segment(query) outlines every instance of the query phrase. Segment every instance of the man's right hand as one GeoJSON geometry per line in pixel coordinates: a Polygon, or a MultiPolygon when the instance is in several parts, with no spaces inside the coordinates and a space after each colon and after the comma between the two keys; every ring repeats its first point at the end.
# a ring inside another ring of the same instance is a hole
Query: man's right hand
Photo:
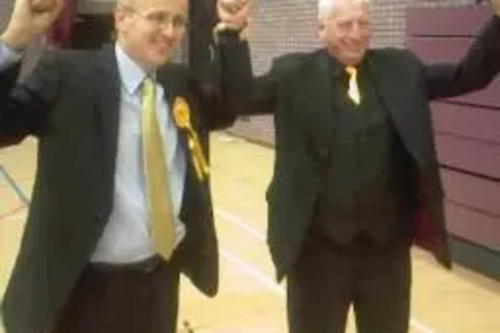
{"type": "Polygon", "coordinates": [[[14,9],[9,23],[6,30],[0,37],[9,47],[19,50],[27,46],[35,36],[46,32],[57,18],[63,6],[63,0],[15,0],[14,9]]]}

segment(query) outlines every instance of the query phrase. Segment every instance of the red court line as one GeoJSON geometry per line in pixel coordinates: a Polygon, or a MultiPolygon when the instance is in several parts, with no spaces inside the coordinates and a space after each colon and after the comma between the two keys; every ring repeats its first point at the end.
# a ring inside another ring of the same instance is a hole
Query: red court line
{"type": "Polygon", "coordinates": [[[0,214],[0,221],[2,221],[8,218],[9,217],[14,215],[24,210],[26,207],[25,205],[21,205],[11,210],[6,213],[2,214],[0,214]]]}

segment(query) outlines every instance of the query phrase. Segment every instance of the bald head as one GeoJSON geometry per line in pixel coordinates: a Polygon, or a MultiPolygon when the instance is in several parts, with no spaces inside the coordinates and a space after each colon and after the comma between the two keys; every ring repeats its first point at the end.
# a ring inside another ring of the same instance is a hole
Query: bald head
{"type": "Polygon", "coordinates": [[[122,5],[128,7],[134,7],[140,3],[140,0],[118,0],[116,4],[118,6],[122,5]]]}
{"type": "Polygon", "coordinates": [[[187,16],[187,0],[118,0],[115,12],[115,25],[117,33],[117,42],[126,53],[130,57],[144,69],[149,72],[168,61],[174,48],[178,45],[186,30],[187,16]]]}

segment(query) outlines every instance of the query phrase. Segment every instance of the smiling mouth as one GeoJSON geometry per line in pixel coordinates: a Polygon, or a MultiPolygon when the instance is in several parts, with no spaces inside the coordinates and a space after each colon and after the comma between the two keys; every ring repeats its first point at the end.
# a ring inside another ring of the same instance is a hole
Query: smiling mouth
{"type": "Polygon", "coordinates": [[[354,47],[348,48],[346,49],[350,52],[356,53],[363,52],[365,49],[365,47],[361,46],[356,46],[354,47]]]}
{"type": "Polygon", "coordinates": [[[172,48],[172,46],[170,45],[160,45],[162,46],[157,46],[157,51],[160,53],[168,53],[172,48]]]}

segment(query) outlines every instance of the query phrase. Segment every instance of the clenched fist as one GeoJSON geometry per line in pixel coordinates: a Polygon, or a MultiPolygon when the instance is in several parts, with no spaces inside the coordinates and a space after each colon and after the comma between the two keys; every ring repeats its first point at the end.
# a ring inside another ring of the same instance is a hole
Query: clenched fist
{"type": "Polygon", "coordinates": [[[227,11],[233,14],[237,12],[248,2],[245,0],[219,0],[220,4],[220,6],[224,8],[227,11]]]}
{"type": "Polygon", "coordinates": [[[22,48],[28,44],[32,38],[47,31],[58,16],[63,6],[63,0],[16,0],[11,18],[6,31],[2,34],[1,39],[13,48],[22,48]]]}
{"type": "Polygon", "coordinates": [[[500,0],[491,0],[491,3],[493,11],[495,15],[500,16],[500,0]]]}
{"type": "Polygon", "coordinates": [[[217,6],[218,14],[220,22],[218,23],[230,26],[236,29],[244,29],[248,23],[251,4],[252,0],[217,0],[217,6]]]}

